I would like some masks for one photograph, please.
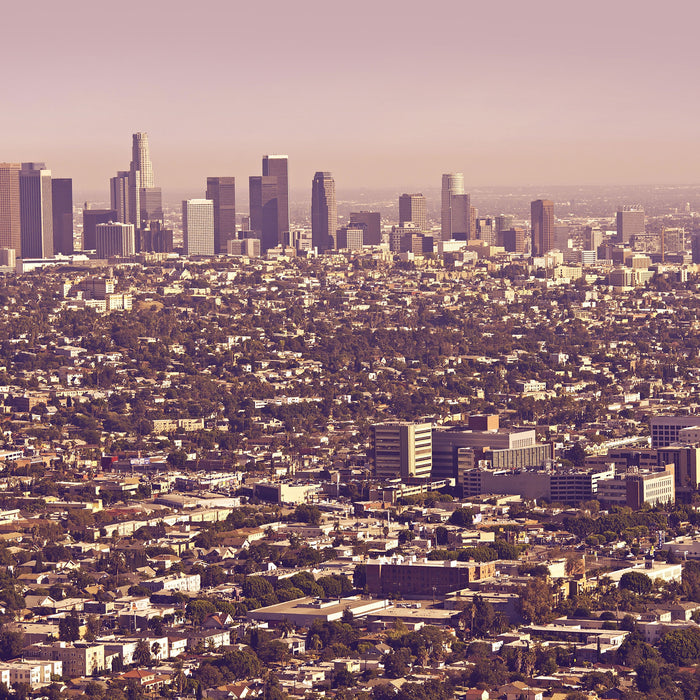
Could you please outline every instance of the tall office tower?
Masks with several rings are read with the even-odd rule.
[[[96,227],[96,249],[97,257],[101,259],[106,259],[112,257],[126,257],[135,254],[135,228],[133,224],[126,224],[119,222],[100,223]]]
[[[598,227],[587,226],[584,228],[583,239],[583,249],[587,251],[597,251],[598,247],[602,244],[603,238],[602,230]]]
[[[132,159],[130,165],[128,185],[129,189],[129,222],[139,228],[153,220],[163,221],[162,202],[162,197],[160,189],[155,187],[153,171],[149,150],[148,135],[144,132],[139,132],[132,135]]]
[[[453,195],[464,195],[464,177],[462,173],[449,173],[442,175],[441,212],[441,236],[442,240],[449,240],[453,238],[452,211]]]
[[[226,254],[228,249],[227,245],[228,241],[236,239],[235,179],[234,177],[207,177],[206,199],[213,201],[214,213],[214,246],[216,254]]]
[[[617,237],[618,242],[626,244],[634,237],[645,233],[645,213],[643,208],[639,205],[629,205],[618,209],[616,217]]]
[[[43,163],[22,163],[19,176],[21,237],[21,252],[22,258],[48,258],[53,257],[53,221],[51,179],[51,171],[47,169]]]
[[[417,193],[413,194],[402,194],[399,199],[399,216],[400,226],[404,226],[405,223],[414,223],[418,225],[419,230],[423,232],[427,230],[427,224],[426,203],[425,198],[422,193]]]
[[[514,216],[508,215],[499,215],[494,217],[495,227],[495,233],[498,238],[501,233],[514,227]]]
[[[183,235],[185,254],[192,255],[210,256],[215,254],[214,245],[214,205],[212,200],[204,199],[183,200],[182,207]]]
[[[140,222],[142,227],[146,227],[151,221],[163,221],[162,196],[161,188],[156,187],[146,188],[141,187],[139,194]]]
[[[354,212],[350,214],[350,224],[364,224],[365,228],[364,245],[380,245],[382,241],[381,220],[381,214],[378,212],[360,211],[362,212]]]
[[[359,252],[363,248],[365,232],[365,226],[362,224],[349,224],[346,226],[342,227],[337,230],[336,241],[336,245],[337,249],[358,250]]]
[[[570,246],[571,242],[571,229],[569,225],[554,225],[554,234],[553,247],[558,250],[561,251],[567,250]]]
[[[277,177],[272,176],[249,176],[249,185],[250,228],[261,239],[261,249],[263,253],[279,244],[278,219]]]
[[[691,241],[692,260],[693,264],[700,264],[700,234],[694,234]]]
[[[73,212],[72,179],[68,178],[57,178],[52,180],[52,210],[53,244],[54,253],[59,253],[67,255],[72,255],[74,251],[73,232]]]
[[[459,240],[470,240],[476,237],[475,226],[475,222],[476,210],[470,206],[470,195],[466,194],[453,194],[450,198],[450,239]]]
[[[337,227],[337,215],[335,183],[331,173],[319,171],[315,173],[312,183],[312,199],[311,208],[312,230],[312,244],[319,252],[338,248],[336,235]]]
[[[385,479],[401,478],[406,479],[414,477],[423,478],[429,478],[432,470],[432,427],[430,423],[392,422],[377,424],[373,425],[373,448],[375,472],[377,477]]]
[[[275,177],[277,180],[277,214],[278,218],[277,229],[277,244],[287,245],[289,241],[290,220],[289,211],[288,155],[264,155],[262,163],[262,173],[263,177]]]
[[[110,179],[110,205],[111,209],[117,212],[116,221],[123,223],[134,223],[129,206],[129,179],[130,175],[129,171],[119,171],[116,176]]]
[[[161,222],[153,221],[148,228],[141,232],[138,251],[162,253],[170,253],[174,251],[173,238],[173,230],[164,228]]]
[[[112,209],[83,209],[83,233],[82,250],[96,250],[96,229],[97,225],[117,221],[117,212]]]
[[[525,229],[517,227],[501,232],[501,245],[505,248],[506,252],[518,253],[519,254],[525,253],[526,248],[525,243]]]
[[[531,203],[532,252],[532,256],[539,256],[543,255],[554,247],[554,217],[553,202],[549,200],[536,200]]]
[[[484,242],[489,245],[496,245],[496,234],[494,228],[494,220],[489,217],[480,217],[476,219],[475,224],[476,238]]]
[[[149,149],[148,136],[146,132],[139,132],[132,135],[132,156],[131,167],[132,171],[140,171],[140,188],[151,188],[155,187],[153,172]]]
[[[0,249],[13,249],[18,256],[21,251],[21,232],[19,172],[21,167],[19,163],[0,163]]]

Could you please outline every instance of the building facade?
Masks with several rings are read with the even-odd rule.
[[[214,250],[216,254],[226,254],[228,249],[228,241],[236,239],[236,216],[235,193],[235,177],[207,177],[206,199],[213,201],[214,219]]]
[[[212,201],[207,199],[193,199],[183,201],[182,206],[183,236],[184,250],[186,255],[211,256],[215,254],[214,243],[214,206]]]
[[[539,256],[543,255],[554,248],[554,206],[552,201],[548,200],[536,200],[531,203],[532,254],[534,256]]]
[[[392,422],[373,425],[373,451],[376,477],[388,479],[399,478],[403,479],[414,478],[429,478],[432,470],[432,427],[430,423]]]
[[[312,200],[311,209],[312,231],[312,245],[320,252],[340,247],[338,243],[336,234],[337,228],[337,213],[335,183],[331,173],[323,170],[315,173],[312,183]]]

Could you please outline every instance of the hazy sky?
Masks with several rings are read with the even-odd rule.
[[[441,172],[464,171],[467,185],[653,183],[700,182],[700,92],[698,88],[700,5],[694,2],[528,0],[431,0],[324,0],[217,0],[196,3],[191,0],[49,1],[22,3],[17,0],[3,4],[3,98],[0,104],[0,161],[46,161],[55,176],[74,177],[76,189],[108,189],[108,177],[129,165],[132,132],[148,131],[157,185],[202,196],[207,175],[235,175],[244,191],[250,174],[260,174],[263,153],[289,154],[291,188],[309,187],[315,170],[332,170],[340,197],[343,187],[438,187]]]

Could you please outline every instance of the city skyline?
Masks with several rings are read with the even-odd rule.
[[[260,8],[213,2],[207,13],[193,15],[184,2],[138,6],[129,0],[106,21],[105,8],[69,0],[60,7],[44,2],[40,13],[17,4],[7,9],[7,22],[20,30],[8,36],[7,53],[23,51],[20,37],[28,32],[42,43],[42,54],[28,55],[8,72],[6,108],[0,118],[4,162],[48,162],[57,177],[73,177],[75,192],[101,187],[124,165],[123,135],[141,130],[150,133],[152,155],[161,188],[196,191],[213,171],[244,177],[258,171],[260,153],[287,152],[294,165],[289,187],[310,181],[317,170],[332,171],[339,186],[374,188],[392,180],[403,191],[419,191],[446,171],[465,171],[465,185],[686,183],[699,181],[700,140],[693,119],[697,98],[692,90],[696,52],[692,30],[700,10],[687,2],[676,3],[660,14],[652,3],[588,3],[584,11],[544,1],[502,8],[449,2],[431,12],[416,3],[355,3],[351,12],[309,1],[296,6],[275,2]],[[243,57],[258,51],[258,28],[265,33],[266,54],[241,71]],[[360,38],[362,51],[337,52],[340,41]],[[51,55],[52,71],[42,70],[45,56]],[[235,45],[223,40],[237,26]],[[548,40],[531,41],[536,30]],[[53,75],[71,76],[56,85]],[[406,94],[422,97],[408,105]],[[465,40],[464,26],[475,28]],[[129,96],[115,102],[115,93]],[[317,61],[325,53],[333,60]]]

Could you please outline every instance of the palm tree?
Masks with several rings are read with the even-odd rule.
[[[158,666],[160,661],[159,654],[161,650],[161,646],[159,642],[155,641],[151,646],[151,653],[155,659],[156,666]]]

